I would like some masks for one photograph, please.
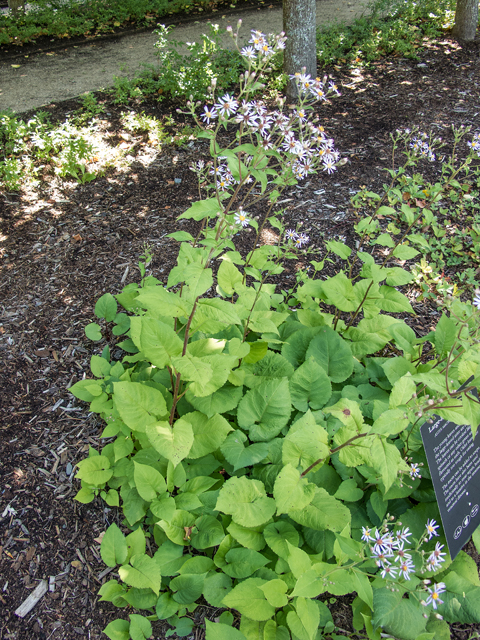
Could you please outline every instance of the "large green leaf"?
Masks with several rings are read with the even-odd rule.
[[[224,597],[232,590],[232,582],[231,578],[222,572],[212,572],[206,577],[203,592],[204,597],[210,605],[221,608]]]
[[[331,381],[336,383],[343,382],[352,374],[353,370],[354,361],[350,347],[348,343],[340,337],[338,333],[329,327],[321,327],[318,333],[311,341],[306,354],[306,359],[313,357],[316,362],[322,367]]]
[[[124,565],[118,569],[121,580],[130,586],[138,588],[151,588],[158,597],[161,583],[161,576],[159,567],[155,560],[145,554],[143,555],[137,555],[132,558],[130,565]]]
[[[405,411],[401,409],[390,409],[382,414],[374,423],[369,432],[370,434],[374,434],[374,433],[387,436],[391,435],[395,435],[406,429],[409,424],[409,419],[405,417]]]
[[[210,418],[197,411],[182,415],[182,419],[191,425],[194,437],[193,443],[187,457],[195,459],[202,457],[217,450],[222,444],[232,428],[225,418],[218,413]]]
[[[326,373],[324,368],[317,363],[313,357],[311,357],[299,367],[292,376],[289,383],[292,403],[294,407],[300,411],[306,412],[310,408],[313,410],[319,410],[327,403],[331,396],[332,389],[330,380]]]
[[[264,593],[259,587],[265,584],[268,581],[258,578],[247,578],[232,589],[223,599],[223,605],[227,607],[235,609],[252,620],[263,621],[271,619],[275,612],[275,608],[268,602]]]
[[[446,592],[440,596],[445,604],[439,606],[439,611],[448,622],[457,622],[465,624],[475,624],[480,622],[480,587],[465,578],[454,571],[449,571],[443,580],[446,587]]]
[[[113,474],[113,471],[110,467],[110,462],[109,458],[103,455],[94,455],[79,462],[77,466],[79,469],[75,477],[93,486],[100,486],[106,483],[110,479]]]
[[[291,411],[291,406],[288,382],[286,378],[277,378],[262,382],[256,387],[247,392],[240,402],[237,411],[237,418],[239,426],[249,432],[250,441],[268,441],[278,435],[283,427],[287,424]]]
[[[308,348],[313,337],[317,334],[321,327],[309,327],[307,328],[302,328],[296,331],[288,337],[282,348],[282,355],[292,364],[294,368],[298,368],[301,363],[304,362]]]
[[[183,556],[184,548],[182,545],[178,545],[167,539],[154,554],[154,559],[159,567],[162,576],[172,576],[178,572],[185,560]]]
[[[198,518],[195,522],[195,529],[192,535],[191,545],[195,548],[201,550],[217,546],[221,543],[225,536],[225,534],[221,523],[217,519],[212,516],[205,515]]]
[[[199,357],[194,356],[187,352],[185,356],[174,358],[172,361],[176,369],[181,373],[183,378],[190,381],[189,389],[192,394],[199,397],[204,397],[208,396],[216,391],[225,384],[232,369],[238,362],[238,357],[222,354],[216,354],[207,356]]]
[[[351,521],[351,515],[349,509],[339,501],[329,494],[322,488],[317,488],[315,495],[311,503],[302,509],[293,509],[288,514],[294,521],[306,527],[317,530],[324,530],[326,529],[339,532]]]
[[[347,312],[351,312],[355,311],[358,305],[351,280],[345,275],[343,271],[341,271],[334,276],[329,278],[322,283],[322,289],[323,293],[327,298],[327,303],[333,305],[341,311]]]
[[[264,593],[269,603],[277,608],[285,607],[288,603],[288,598],[286,594],[288,588],[286,583],[280,579],[274,579],[267,582],[259,587]]]
[[[124,536],[121,531],[115,523],[112,523],[106,531],[102,539],[100,550],[101,556],[106,565],[110,567],[114,567],[118,564],[122,564],[126,560],[128,551],[127,543]]]
[[[262,442],[253,444],[249,446],[244,446],[248,440],[247,436],[240,430],[235,430],[227,436],[220,448],[227,461],[234,466],[234,472],[241,468],[254,465],[263,460],[268,455],[269,449],[267,443]]]
[[[257,526],[266,522],[272,517],[276,510],[275,500],[267,497],[263,483],[257,480],[251,480],[243,476],[241,477],[232,477],[225,482],[220,491],[215,508],[218,511],[232,515],[233,521],[243,526],[252,527]]]
[[[241,283],[243,279],[243,277],[239,270],[230,262],[226,260],[222,260],[221,264],[218,270],[217,277],[217,281],[223,292],[230,296],[234,293],[235,287]]]
[[[152,633],[152,626],[150,622],[146,617],[136,614],[130,614],[130,626],[129,630],[132,640],[144,640],[151,637]]]
[[[435,328],[434,341],[435,349],[438,355],[446,355],[451,349],[457,336],[458,330],[454,320],[448,317],[443,313]]]
[[[159,368],[163,368],[170,364],[172,357],[182,354],[183,342],[171,327],[164,323],[154,318],[146,316],[131,317],[131,325],[130,334],[131,338],[140,351],[144,353],[147,360]]]
[[[277,505],[277,516],[283,513],[287,513],[293,509],[302,509],[308,505],[313,500],[316,489],[316,485],[309,483],[307,479],[300,476],[300,472],[290,464],[287,464],[278,475],[275,482],[273,494]]]
[[[109,623],[103,631],[108,637],[111,640],[129,640],[130,636],[129,629],[130,625],[129,621],[121,619],[116,619]]]
[[[383,297],[377,303],[378,307],[383,310],[390,313],[397,313],[406,312],[413,313],[413,309],[410,304],[407,297],[403,294],[399,292],[394,288],[387,285],[382,285],[380,288],[380,292]]]
[[[206,573],[201,574],[184,574],[174,578],[170,582],[169,587],[173,592],[173,599],[180,604],[192,604],[201,596],[204,586]]]
[[[182,460],[188,456],[194,440],[192,425],[186,420],[179,418],[172,427],[168,422],[164,421],[153,424],[149,424],[146,429],[146,434],[153,447],[163,456],[172,462],[173,466],[177,466]]]
[[[114,383],[114,405],[125,424],[133,430],[144,433],[147,426],[155,423],[157,419],[167,416],[167,409],[165,400],[161,392],[154,388],[141,383],[135,382],[122,381]]]
[[[205,620],[206,630],[205,636],[205,640],[247,640],[244,635],[237,629],[228,625],[221,623],[215,623]]]
[[[426,620],[423,615],[424,611],[420,605],[409,599],[403,598],[401,591],[392,591],[386,588],[375,588],[373,594],[373,615],[372,622],[375,629],[381,629],[395,637],[405,640],[416,640],[425,630],[426,624]]]
[[[241,320],[234,305],[227,301],[216,298],[205,298],[199,300],[191,326],[192,334],[200,330],[209,333],[223,330],[226,325],[231,325],[241,324]]]
[[[307,413],[294,423],[283,441],[282,450],[282,460],[284,465],[290,464],[294,467],[300,466],[304,470],[316,461],[329,455],[328,440],[328,434],[321,426],[317,425],[312,413],[309,409]]]
[[[178,217],[180,219],[193,219],[199,221],[207,217],[215,217],[223,211],[223,208],[216,197],[198,201],[197,201],[190,206],[187,210]]]
[[[192,514],[184,510],[177,510],[169,521],[162,520],[157,523],[164,531],[168,538],[177,545],[190,545],[190,533],[195,523],[195,516]]]
[[[377,437],[373,442],[370,449],[371,455],[371,466],[380,473],[386,492],[391,487],[397,476],[401,461],[401,456],[399,451],[395,445],[390,443],[384,437]]]
[[[141,497],[148,502],[154,501],[158,494],[166,493],[166,484],[162,475],[152,466],[140,464],[133,460],[134,468],[134,478],[136,489]]]
[[[297,597],[295,604],[296,612],[290,611],[287,615],[287,624],[294,635],[300,640],[313,640],[316,636],[320,620],[320,612],[315,602],[309,598]]]
[[[111,293],[106,293],[100,297],[96,303],[94,311],[96,316],[99,318],[104,318],[108,323],[114,320],[117,313],[117,302]]]
[[[157,316],[188,318],[193,308],[193,304],[184,298],[181,298],[179,294],[169,292],[161,285],[156,287],[149,287],[140,291],[140,293],[135,300],[140,306],[147,309]]]
[[[226,528],[231,536],[244,547],[257,551],[261,551],[266,545],[265,539],[261,532],[263,531],[263,525],[256,527],[245,527],[233,522]]]
[[[215,413],[224,413],[235,409],[243,395],[243,390],[241,386],[234,386],[228,383],[209,395],[204,397],[198,397],[194,395],[190,389],[187,391],[186,398],[189,403],[196,409],[211,418]]]
[[[258,569],[266,565],[270,561],[266,557],[254,550],[241,547],[229,550],[225,556],[227,564],[221,568],[226,574],[233,578],[240,579],[246,578],[250,576]]]
[[[284,520],[277,520],[279,521],[267,525],[263,532],[264,537],[267,544],[272,550],[276,554],[287,561],[289,554],[289,547],[287,543],[289,543],[293,546],[298,546],[300,540],[298,532],[292,524]]]

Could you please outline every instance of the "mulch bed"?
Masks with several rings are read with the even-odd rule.
[[[46,176],[38,190],[0,194],[0,251],[3,267],[0,283],[0,386],[0,639],[97,640],[110,620],[126,613],[98,600],[97,592],[103,580],[108,580],[95,538],[118,516],[99,500],[85,506],[73,501],[79,483],[74,479],[75,464],[85,456],[90,446],[98,448],[101,423],[68,393],[67,387],[89,373],[89,358],[104,346],[90,342],[84,335],[84,326],[93,320],[93,304],[104,292],[118,293],[125,284],[138,280],[137,262],[145,241],[154,247],[151,273],[165,282],[179,246],[165,235],[180,228],[190,229],[189,221],[181,225],[175,219],[198,197],[195,176],[188,168],[191,161],[207,156],[206,140],[193,141],[182,147],[163,147],[151,163],[145,161],[145,140],[132,135],[131,164],[128,172],[113,171],[87,185],[60,184]],[[374,191],[382,188],[391,148],[389,134],[399,128],[416,125],[448,137],[451,124],[479,126],[479,46],[460,47],[447,39],[424,50],[421,60],[385,59],[362,71],[340,66],[328,70],[340,86],[343,95],[318,109],[322,122],[348,163],[331,176],[313,176],[284,194],[288,227],[301,224],[321,253],[325,238],[338,238],[352,244],[354,213],[348,198],[363,185]],[[13,613],[42,578],[49,582],[49,591],[23,620]],[[434,305],[416,304],[415,328],[426,333],[439,315]],[[99,95],[109,115],[104,115],[113,140],[119,139],[121,109]],[[140,105],[141,109],[160,118],[171,114],[172,104],[151,102]],[[339,628],[352,630],[340,598],[331,606]],[[46,109],[60,120],[79,105],[74,100]],[[480,626],[452,626],[452,639],[468,640]],[[241,250],[247,250],[253,236],[247,232],[239,236]],[[466,549],[478,559],[471,543]],[[154,637],[164,637],[159,626]],[[200,628],[193,637],[203,637]]]

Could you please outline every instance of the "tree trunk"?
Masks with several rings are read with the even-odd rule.
[[[316,46],[316,0],[283,0],[283,27],[287,39],[284,54],[284,71],[288,76],[300,71],[305,67],[308,74],[315,78],[317,69]],[[294,81],[289,80],[287,86],[287,100],[295,102],[297,98],[297,89]]]
[[[479,11],[478,0],[457,0],[455,16],[455,23],[452,32],[452,37],[462,41],[473,41],[475,38],[476,31],[478,24],[478,15]]]

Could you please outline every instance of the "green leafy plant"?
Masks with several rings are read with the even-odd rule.
[[[120,575],[100,588],[101,600],[146,611],[110,623],[104,631],[110,639],[150,637],[155,620],[166,620],[178,636],[189,634],[195,624],[190,616],[201,603],[224,610],[217,623],[205,620],[206,640],[311,640],[338,637],[328,606],[318,596],[358,593],[352,605],[354,628],[377,640],[382,630],[401,640],[440,640],[448,635],[448,622],[480,622],[480,586],[475,562],[462,551],[453,562],[447,552],[420,434],[420,424],[436,415],[476,429],[480,421],[479,401],[471,393],[480,381],[480,295],[471,303],[452,299],[434,331],[421,338],[397,314],[413,313],[409,301],[397,288],[412,282],[412,274],[391,262],[411,254],[404,236],[387,245],[389,259],[379,264],[367,247],[382,205],[380,196],[376,213],[358,222],[359,246],[355,252],[337,240],[328,241],[324,260],[313,260],[314,278],[303,272],[292,290],[280,294],[268,279],[283,272],[288,260],[308,260],[308,236],[284,227],[276,202],[284,189],[320,169],[333,174],[340,162],[331,140],[309,117],[311,103],[321,92],[336,93],[335,86],[302,74],[296,75],[301,99],[294,110],[269,112],[261,102],[248,101],[272,52],[283,45],[282,37],[269,41],[259,32],[252,32],[251,44],[240,51],[248,63],[237,100],[228,94],[206,104],[199,118],[192,103],[187,109],[210,142],[210,164],[200,160],[191,169],[198,174],[201,198],[179,217],[200,223],[196,238],[183,230],[170,235],[181,244],[176,266],[171,270],[166,287],[146,271],[151,255],[147,249],[140,260],[141,283],[127,285],[119,295],[105,294],[95,304],[95,315],[102,320],[104,335],[126,353],[122,360],[112,361],[108,345],[90,361],[93,378],[78,382],[69,390],[107,422],[100,438],[109,442],[78,463],[79,501],[87,504],[99,496],[111,507],[121,507],[124,520],[107,528],[100,546],[102,559]],[[233,240],[249,224],[257,231],[252,250],[241,256]],[[345,262],[335,276],[320,277],[329,253]],[[235,123],[238,131],[231,145],[220,147],[219,130]],[[249,212],[260,201],[268,213],[260,226]],[[278,238],[274,245],[260,243],[266,223]],[[103,338],[101,325],[86,327],[95,340]],[[462,392],[456,389],[472,377]]]
[[[476,248],[478,244],[478,228],[471,213],[478,187],[478,168],[476,164],[480,147],[477,133],[466,148],[468,152],[463,160],[458,160],[458,148],[470,134],[471,128],[453,129],[453,141],[451,153],[446,156],[442,154],[439,173],[434,183],[426,181],[422,173],[414,173],[419,162],[435,161],[435,155],[443,152],[445,145],[442,141],[415,130],[397,131],[392,137],[393,146],[392,169],[386,169],[391,179],[390,184],[384,185],[385,193],[383,197],[378,193],[362,190],[352,198],[352,205],[366,215],[355,228],[361,235],[361,241],[377,247],[378,251],[385,251],[394,246],[397,238],[409,245],[394,254],[400,259],[411,260],[422,254],[421,260],[412,270],[415,283],[421,286],[420,299],[442,297],[447,294],[460,295],[459,283],[475,285],[475,275],[472,265],[479,265],[479,258]],[[406,157],[401,166],[395,166],[399,151]],[[463,276],[464,269],[469,271]]]
[[[26,179],[36,180],[38,174],[47,168],[62,177],[72,177],[83,183],[95,178],[96,174],[87,169],[87,165],[95,155],[94,145],[86,138],[86,133],[68,121],[60,125],[54,126],[49,123],[47,114],[40,112],[26,123],[12,114],[0,114],[0,142],[2,149],[0,157],[0,183],[4,183],[11,190],[18,190]]]
[[[320,64],[326,66],[336,61],[371,62],[384,56],[393,55],[417,59],[417,52],[425,39],[431,39],[442,35],[444,26],[452,9],[452,4],[449,0],[416,2],[411,0],[390,2],[385,0],[377,0],[370,3],[368,15],[361,16],[348,25],[340,23],[326,25],[317,31],[317,53]]]

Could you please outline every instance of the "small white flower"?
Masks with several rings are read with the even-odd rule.
[[[235,223],[239,224],[243,227],[247,227],[249,223],[249,219],[247,218],[246,211],[245,213],[241,207],[237,210],[239,211],[235,213],[234,218]]]
[[[361,539],[365,541],[365,542],[372,541],[375,539],[372,535],[372,531],[370,527],[362,527],[362,535]]]
[[[421,477],[420,467],[418,463],[412,463],[410,466],[410,473],[409,471],[410,478],[414,480]]]
[[[439,598],[439,594],[443,593],[446,589],[445,583],[441,582],[436,584],[431,588],[427,587],[429,594],[425,604],[432,604],[433,608],[436,609],[438,604],[443,604],[443,601]]]
[[[473,305],[478,309],[480,309],[480,292],[477,292],[473,299]]]
[[[287,229],[285,233],[285,238],[286,236],[287,241],[290,240],[295,241],[298,235],[296,231],[292,229]]]
[[[220,98],[218,102],[215,106],[220,114],[223,116],[228,116],[232,113],[235,113],[238,107],[238,102],[232,97],[228,94],[226,94],[221,98]]]
[[[415,568],[414,564],[413,563],[410,559],[403,559],[399,566],[399,570],[403,577],[408,580],[410,579],[410,573],[414,572]]]
[[[255,50],[252,46],[245,46],[240,52],[241,55],[245,57],[249,60],[253,60],[256,59],[256,55]]]
[[[216,118],[217,114],[215,107],[211,107],[205,106],[204,109],[204,113],[201,114],[201,117],[208,125],[212,119]]]
[[[426,524],[426,528],[428,533],[428,540],[431,540],[433,536],[438,536],[440,535],[436,532],[439,527],[439,526],[434,519],[429,519]]]
[[[310,240],[308,235],[302,233],[297,235],[299,236],[295,239],[295,243],[299,248],[307,244],[308,244],[309,240]]]

